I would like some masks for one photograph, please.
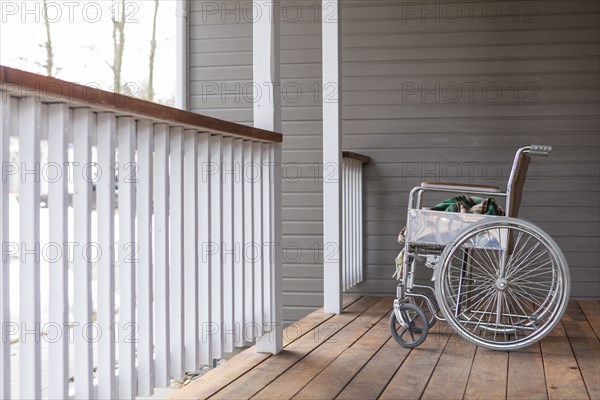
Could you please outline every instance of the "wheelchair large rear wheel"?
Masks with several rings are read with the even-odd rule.
[[[511,218],[496,217],[473,225],[460,234],[456,240],[445,248],[436,272],[435,287],[436,297],[442,313],[450,325],[464,338],[482,347],[499,350],[512,350],[528,346],[541,339],[552,330],[561,319],[567,307],[570,289],[570,278],[567,263],[559,247],[544,231],[529,222]]]

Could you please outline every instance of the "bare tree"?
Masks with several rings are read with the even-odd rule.
[[[113,35],[114,56],[113,63],[111,67],[113,71],[113,78],[114,85],[113,92],[120,93],[122,88],[121,75],[125,42],[125,25],[126,21],[125,6],[125,0],[122,0],[120,6],[117,1],[117,6],[113,3],[112,13]]]
[[[42,67],[46,69],[46,74],[50,77],[54,76],[54,57],[52,40],[51,36],[50,23],[48,16],[48,10],[47,1],[43,0],[43,4],[44,10],[43,15],[46,31],[46,42],[42,45],[46,51],[46,62]]]
[[[147,96],[147,100],[153,101],[155,93],[154,90],[154,68],[156,48],[157,46],[156,37],[157,17],[159,5],[159,0],[155,0],[154,5],[155,5],[154,12],[152,31],[152,38],[150,44],[149,67],[149,72]]]

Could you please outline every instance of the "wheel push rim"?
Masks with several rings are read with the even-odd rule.
[[[556,325],[564,312],[568,298],[568,274],[564,257],[552,239],[536,227],[532,230],[532,225],[504,222],[500,224],[488,224],[472,229],[462,236],[444,252],[442,267],[436,285],[437,295],[443,299],[440,306],[445,317],[463,336],[479,345],[490,348],[503,349],[524,347],[540,339]]]

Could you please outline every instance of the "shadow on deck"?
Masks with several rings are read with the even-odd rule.
[[[477,347],[461,339],[444,323],[436,324],[423,344],[414,350],[401,348],[389,335],[388,320],[393,298],[363,297],[346,295],[344,299],[345,311],[340,315],[325,314],[319,309],[287,329],[284,335],[285,350],[277,356],[256,353],[255,348],[251,348],[173,394],[175,399],[376,399],[440,399],[505,399],[509,398],[534,399],[600,399],[600,301],[572,301],[562,323],[542,341],[525,349],[510,352],[492,351]]]

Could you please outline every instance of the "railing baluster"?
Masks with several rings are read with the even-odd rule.
[[[246,325],[243,330],[244,341],[253,341],[255,338],[254,322],[255,324],[254,311],[255,294],[254,289],[254,251],[255,247],[254,238],[254,199],[253,168],[254,164],[253,145],[251,141],[243,141],[243,156],[244,162],[242,175],[244,183],[244,241],[243,245],[245,298],[244,303],[244,312]]]
[[[263,317],[264,313],[263,272],[264,253],[263,232],[263,210],[264,206],[262,188],[262,165],[263,161],[262,146],[261,142],[253,142],[253,164],[254,206],[254,253],[253,258],[255,275],[254,280],[255,289],[254,290],[255,305],[254,314],[254,321],[257,327],[259,327],[258,336],[260,337],[264,330]]]
[[[12,111],[12,101],[0,101],[0,171],[2,178],[0,181],[0,243],[2,246],[2,255],[7,250],[3,247],[9,243],[9,228],[10,224],[9,203],[10,180],[7,174],[9,168],[10,156],[9,152],[11,119],[17,114],[17,110]],[[3,256],[0,262],[0,327],[8,327],[10,323],[10,262],[8,257]],[[11,371],[10,364],[11,362],[10,339],[6,340],[3,337],[0,341],[0,398],[11,398]]]
[[[212,361],[212,352],[211,339],[206,335],[212,321],[211,308],[212,293],[210,260],[207,251],[210,239],[211,212],[210,203],[211,183],[208,174],[210,163],[210,134],[201,132],[198,136],[198,200],[197,204],[198,220],[198,232],[199,264],[198,287],[199,319],[201,322],[200,353],[200,363],[204,365],[210,365]]]
[[[97,311],[97,321],[102,333],[98,343],[98,399],[110,399],[115,397],[116,393],[115,366],[115,334],[114,330],[115,316],[115,253],[114,249],[115,189],[115,177],[116,119],[114,113],[98,113],[97,145],[98,159],[98,167],[102,174],[97,184],[97,200],[98,244],[102,252],[98,265],[98,298],[103,300],[98,302]],[[53,213],[51,209],[51,217]]]
[[[357,211],[359,224],[358,227],[358,241],[357,245],[359,257],[358,260],[358,282],[363,282],[363,269],[364,271],[363,262],[363,202],[362,198],[363,188],[363,168],[362,163],[359,165],[358,188],[358,209]]]
[[[362,167],[362,163],[356,162],[356,166],[355,173],[356,177],[355,190],[355,206],[356,210],[355,214],[356,226],[355,232],[356,238],[356,284],[361,282],[359,278],[360,270],[362,267],[362,263],[360,249],[359,245],[361,240],[360,231],[363,222],[360,216],[360,208],[362,207],[361,200],[362,193],[360,190],[361,173]]]
[[[363,230],[362,223],[363,210],[362,209],[362,185],[363,163],[368,162],[371,158],[354,153],[345,152],[342,165],[343,190],[342,203],[343,219],[342,223],[343,229],[342,243],[344,258],[342,265],[343,283],[344,290],[347,290],[363,281],[362,234]]]
[[[345,245],[349,242],[348,235],[348,216],[349,212],[348,207],[348,176],[347,172],[348,166],[348,162],[343,159],[342,164],[341,179],[342,177],[342,252],[339,253],[342,255],[342,284],[343,290],[348,290],[348,267],[349,263],[348,250],[349,246]],[[324,248],[326,248],[325,243],[324,244]]]
[[[137,396],[137,382],[135,358],[136,350],[136,335],[138,331],[135,316],[136,297],[135,292],[135,275],[137,251],[137,246],[135,242],[135,183],[137,179],[137,165],[135,161],[136,135],[135,119],[128,117],[120,117],[118,121],[118,158],[119,168],[118,191],[119,225],[119,266],[120,288],[119,327],[118,335],[119,349],[119,399],[131,399]]]
[[[168,387],[170,382],[169,363],[170,330],[169,305],[170,298],[169,293],[170,286],[169,273],[169,185],[169,130],[167,124],[155,124],[154,129],[154,210],[155,272],[155,303],[155,343],[154,347],[155,355],[155,387]]]
[[[347,206],[347,236],[348,242],[346,246],[348,260],[347,261],[347,282],[348,288],[353,287],[353,279],[352,272],[354,267],[353,260],[353,256],[354,238],[353,234],[354,222],[352,213],[354,212],[353,205],[353,181],[352,170],[353,164],[353,160],[348,160],[346,171],[347,184],[347,192],[346,196]]]
[[[356,191],[355,170],[356,162],[351,160],[350,165],[350,199],[350,206],[351,214],[350,212],[351,226],[350,234],[351,236],[351,246],[350,250],[351,260],[351,270],[350,268],[351,278],[350,285],[353,286],[356,284],[355,274],[356,268],[356,208],[355,197]]]
[[[233,193],[236,176],[233,161],[233,140],[230,136],[222,139],[222,151],[223,157],[221,168],[223,190],[222,195],[222,245],[221,252],[223,260],[222,264],[223,274],[223,323],[221,327],[224,334],[223,352],[229,353],[233,351],[234,337],[236,333],[234,322],[234,312],[235,294],[233,284],[233,269],[236,255],[233,237],[234,228],[233,223]]]
[[[137,271],[137,298],[138,334],[137,359],[138,377],[138,396],[149,396],[153,395],[154,381],[153,334],[153,305],[152,290],[153,286],[152,277],[153,270],[152,249],[152,186],[153,176],[152,172],[153,132],[153,125],[147,120],[140,120],[137,127],[137,149],[138,179],[136,191],[137,243],[139,247]]]
[[[39,181],[41,104],[33,98],[26,98],[24,102],[19,103],[18,123],[20,148],[28,150],[20,152],[20,159],[21,167],[28,172],[21,175],[19,190],[20,226],[20,251],[21,255],[20,270],[20,288],[19,309],[22,334],[19,344],[20,359],[19,364],[19,382],[21,398],[39,398],[41,393],[41,373],[40,320],[40,272],[39,251],[40,225],[39,221],[40,211],[40,188]],[[34,332],[34,338],[26,337]]]
[[[91,142],[94,126],[94,116],[91,110],[83,108],[74,110],[74,161],[75,173],[73,174],[74,186],[73,202],[74,206],[74,237],[80,247],[81,251],[74,251],[74,313],[76,334],[74,335],[75,349],[75,397],[79,399],[90,399],[94,397],[92,374],[93,367],[92,344],[93,333],[91,322],[92,311],[90,246],[91,240],[91,184],[88,176],[91,159]]]
[[[209,327],[212,350],[212,357],[219,360],[222,356],[223,320],[223,283],[222,246],[223,242],[222,237],[223,211],[222,204],[223,195],[222,172],[222,136],[213,134],[210,138],[210,149],[211,159],[209,172],[211,183],[210,194],[211,192],[210,209],[211,218],[210,227],[211,231],[210,242],[211,288],[212,292],[211,297],[211,315],[213,325]]]
[[[352,267],[353,269],[352,260],[352,229],[353,225],[352,216],[352,180],[351,170],[352,166],[352,161],[348,160],[344,169],[344,179],[346,183],[345,190],[346,215],[344,217],[346,220],[346,227],[344,247],[344,251],[346,259],[345,265],[346,285],[346,289],[349,289],[352,285]]]
[[[355,275],[356,265],[356,259],[355,255],[356,249],[356,206],[355,201],[356,187],[355,183],[356,183],[355,169],[356,163],[353,159],[348,166],[350,166],[349,171],[350,178],[349,179],[350,187],[349,198],[350,204],[349,208],[350,212],[349,216],[350,220],[350,234],[351,242],[349,252],[350,250],[350,286],[354,286],[356,283]]]
[[[170,374],[172,378],[179,379],[183,376],[184,370],[184,291],[183,258],[183,129],[179,127],[170,127],[170,170],[169,193],[170,217],[169,238],[170,242],[169,255],[170,259],[169,275],[170,289],[169,293],[170,319]]]
[[[244,335],[245,327],[245,262],[244,248],[245,240],[245,229],[244,225],[245,219],[245,206],[246,198],[244,192],[245,183],[244,174],[244,150],[243,146],[244,142],[242,139],[233,139],[233,161],[235,172],[235,179],[233,197],[235,205],[232,204],[233,212],[233,242],[236,250],[233,270],[235,307],[234,310],[234,321],[236,329],[235,342],[235,347],[242,347],[246,344]]]
[[[202,222],[197,217],[197,134],[195,130],[184,130],[184,137],[184,252],[184,293],[185,299],[184,303],[185,323],[185,371],[195,371],[198,365],[198,330],[199,326],[198,315],[198,285],[197,274],[198,256],[197,225]]]

